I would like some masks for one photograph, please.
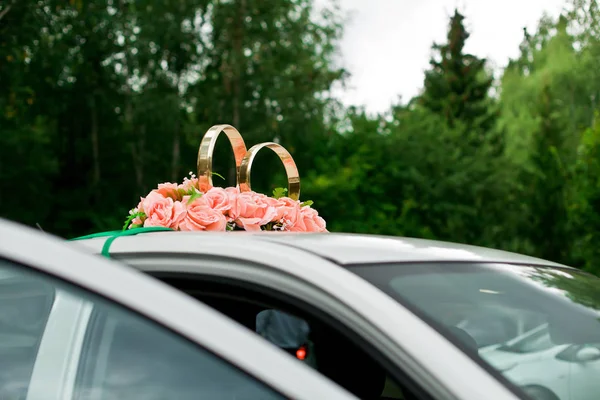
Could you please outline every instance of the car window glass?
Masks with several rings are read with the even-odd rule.
[[[305,344],[308,339],[308,335],[310,331],[310,327],[306,321],[290,314],[278,310],[270,309],[265,309],[257,314],[256,319],[256,332],[271,342],[282,348],[297,348]]]
[[[324,376],[361,399],[397,399],[416,400],[426,396],[424,391],[398,371],[387,370],[377,356],[385,358],[386,354],[376,354],[368,337],[363,337],[340,323],[335,315],[326,314],[290,293],[279,292],[273,288],[235,280],[228,281],[220,279],[214,280],[203,276],[173,275],[162,276],[157,274],[157,278],[214,308],[248,328],[311,367]],[[363,345],[371,349],[366,352]]]
[[[302,362],[307,364],[318,371],[322,370],[324,362],[334,369],[342,372],[335,381],[350,390],[346,376],[342,376],[344,370],[351,374],[353,353],[359,351],[349,343],[343,349],[349,354],[330,354],[329,349],[324,349],[320,339],[331,340],[344,343],[347,341],[341,335],[330,337],[325,339],[322,334],[317,333],[316,344],[314,340],[311,324],[302,318],[285,311],[270,308],[261,310],[256,316],[256,332],[273,344],[294,356]],[[379,388],[374,390],[376,396],[388,399],[405,399],[402,391],[394,381],[388,377],[381,370],[381,377],[377,383],[377,378],[369,377],[367,373],[357,376],[355,381],[360,384],[362,378],[365,387],[372,385]],[[369,357],[361,354],[356,354],[357,364]],[[319,355],[326,351],[323,357],[330,358],[319,363]],[[366,362],[373,363],[372,359]]]
[[[519,333],[524,333],[529,332],[543,325],[545,321],[545,317],[537,313],[527,313],[525,319],[523,332]]]
[[[451,340],[469,342],[474,345],[462,348],[467,354],[494,371],[497,377],[537,399],[597,400],[600,387],[597,377],[600,366],[600,349],[594,346],[600,342],[600,279],[573,269],[477,262],[459,263],[410,263],[356,266],[348,268],[414,311]],[[500,329],[509,325],[518,329]]]
[[[83,347],[83,354],[77,387],[78,400],[110,400],[115,399],[142,400],[176,399],[181,400],[202,398],[213,399],[281,399],[282,397],[256,380],[248,376],[216,356],[210,353],[145,319],[103,302],[96,302],[93,320]]]
[[[555,346],[551,339],[547,324],[545,324],[531,333],[523,336],[523,337],[500,346],[497,350],[505,352],[525,354],[526,353],[533,353],[549,349]]]
[[[309,323],[303,319],[289,313],[280,310],[272,309],[265,309],[256,314],[256,332],[271,343],[311,366],[316,367],[315,347],[309,336],[311,329]]]
[[[54,288],[36,276],[16,270],[6,261],[0,259],[0,399],[25,399],[27,394],[38,350],[46,325],[54,299]]]
[[[62,384],[63,393],[72,393],[63,399],[92,400],[171,400],[213,399],[218,400],[277,400],[285,398],[261,382],[216,355],[152,321],[101,297],[58,280],[0,259],[0,367],[0,399],[25,400],[33,385],[55,389]],[[91,311],[86,318],[66,320],[59,317],[68,297],[71,301],[85,304]],[[46,337],[55,337],[57,332],[80,331],[86,335],[81,342],[65,336],[62,343],[44,341]],[[53,368],[65,368],[59,376],[65,377],[63,382],[49,382],[48,377],[51,372],[37,365],[49,365]],[[77,372],[74,384],[68,377],[72,370]],[[57,345],[67,350],[61,353],[55,351]],[[66,363],[58,363],[60,357],[65,357]]]
[[[518,333],[518,326],[517,321],[512,320],[508,317],[501,314],[492,312],[488,315],[479,314],[477,309],[473,308],[465,313],[464,319],[456,325],[465,331],[473,337],[479,347],[484,347],[503,342],[515,337]]]

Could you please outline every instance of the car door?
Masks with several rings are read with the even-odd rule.
[[[243,328],[212,309],[165,285],[156,280],[110,261],[74,250],[61,240],[4,220],[0,221],[0,398],[14,400],[84,400],[141,399],[148,400],[209,398],[214,399],[356,399],[343,390]]]
[[[519,397],[511,391],[509,382],[501,383],[478,365],[469,357],[439,334],[425,322],[375,288],[356,276],[313,255],[290,247],[262,242],[260,246],[238,234],[225,238],[208,235],[200,242],[192,235],[178,235],[176,240],[165,240],[165,235],[148,235],[137,238],[122,238],[112,243],[111,257],[120,258],[135,267],[160,278],[184,291],[194,290],[195,282],[230,282],[232,287],[245,287],[257,293],[266,293],[283,300],[287,306],[297,305],[314,311],[313,316],[328,320],[346,334],[355,338],[385,364],[396,382],[402,380],[416,397],[397,395],[391,398],[443,399],[478,400],[485,398],[513,400]],[[102,248],[101,241],[97,243],[76,243],[88,249]],[[344,387],[359,390],[354,381]],[[245,319],[246,326],[251,327],[252,321]],[[235,312],[239,309],[233,303],[231,310]],[[220,291],[208,287],[208,291],[216,292]]]

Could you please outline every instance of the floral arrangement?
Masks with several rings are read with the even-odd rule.
[[[131,210],[123,229],[159,226],[181,231],[228,231],[235,230],[258,231],[262,230],[304,232],[327,232],[325,222],[311,206],[313,201],[300,202],[285,196],[287,189],[281,188],[274,189],[273,198],[253,191],[242,192],[236,187],[212,187],[204,192],[200,190],[197,177],[190,172],[190,178],[185,178],[182,184],[168,183],[161,183],[145,197],[141,199],[137,207]]]
[[[281,145],[271,142],[258,144],[247,150],[241,134],[232,125],[215,125],[208,130],[201,141],[198,158],[198,177],[191,172],[181,184],[171,183],[161,183],[145,197],[141,198],[139,204],[130,211],[122,230],[145,227],[162,227],[180,231],[226,231],[237,230],[256,231],[327,232],[326,223],[312,207],[313,201],[299,202],[300,180],[297,168],[291,155]],[[270,149],[278,155],[284,165],[288,179],[288,189],[280,188],[274,189],[272,197],[252,191],[250,185],[250,171],[256,152],[265,147]],[[212,186],[212,175],[223,177],[211,171],[214,145],[220,133],[225,133],[232,147],[236,164],[236,186],[224,188]]]

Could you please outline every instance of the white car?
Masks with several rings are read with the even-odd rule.
[[[304,346],[298,354],[301,359],[312,355],[311,366],[361,399],[450,399],[465,400],[533,398],[539,400],[556,400],[560,395],[536,386],[522,385],[518,377],[507,375],[479,355],[477,342],[457,324],[493,309],[502,309],[534,316],[533,324],[547,323],[554,343],[583,345],[600,342],[600,325],[597,311],[600,307],[600,279],[578,270],[540,259],[490,249],[433,241],[368,235],[225,232],[151,232],[128,236],[110,233],[74,241],[73,245],[122,261],[211,306],[281,347]],[[283,316],[289,316],[286,336],[276,329],[269,331],[256,318],[265,311],[282,316],[277,324],[280,328],[287,324]],[[600,392],[571,387],[570,396],[559,400],[598,400]],[[541,363],[537,373],[543,376],[551,366]],[[574,382],[584,376],[571,374],[569,379]]]
[[[295,399],[328,399],[347,400],[356,398],[341,388],[230,319],[185,294],[128,267],[86,253],[61,240],[0,219],[0,400],[78,400]]]

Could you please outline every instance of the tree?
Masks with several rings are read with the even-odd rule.
[[[567,207],[566,203],[567,173],[564,167],[561,151],[564,147],[564,128],[559,107],[549,88],[549,82],[543,88],[538,104],[539,125],[533,136],[531,156],[531,164],[532,168],[523,178],[528,184],[531,212],[531,219],[524,219],[523,229],[528,232],[532,242],[537,244],[537,252],[540,257],[558,262],[564,262],[570,246],[570,236],[567,229],[568,225]]]
[[[596,123],[591,127],[585,130],[582,136],[569,193],[569,221],[573,229],[574,240],[573,255],[586,271],[596,274],[600,273],[600,249],[597,244],[600,237],[600,197],[600,120],[596,117]]]
[[[465,126],[465,132],[476,145],[481,144],[483,135],[490,136],[494,135],[496,120],[496,112],[492,109],[489,94],[493,79],[486,70],[486,60],[464,52],[465,44],[470,35],[464,25],[464,16],[456,10],[450,20],[446,44],[433,44],[434,55],[430,61],[431,69],[425,72],[424,91],[420,98],[420,103],[433,112],[443,116],[452,129],[459,123]],[[499,139],[497,133],[494,139]],[[492,138],[488,137],[483,140]]]
[[[342,26],[334,0],[317,14],[312,0],[237,0],[233,1],[199,0],[176,1],[128,0],[71,1],[47,0],[25,2],[0,2],[0,195],[1,216],[33,225],[38,221],[45,230],[65,237],[120,226],[123,214],[160,181],[177,181],[195,168],[198,146],[204,132],[213,124],[231,123],[240,129],[248,146],[278,139],[294,156],[303,177],[314,167],[314,154],[324,151],[330,131],[324,121],[332,104],[330,87],[346,73],[333,63]],[[268,185],[283,186],[284,169],[275,155],[265,150],[254,167],[253,189],[270,192]],[[215,170],[226,175],[230,153],[224,138],[217,143]],[[13,196],[15,188],[28,195]]]
[[[207,51],[209,61],[204,71],[204,76],[191,89],[196,97],[196,115],[207,127],[218,121],[228,121],[240,130],[249,146],[266,141],[280,141],[292,154],[301,172],[314,168],[314,159],[329,135],[324,122],[331,99],[331,86],[345,77],[345,71],[335,65],[334,58],[337,54],[336,43],[342,33],[340,15],[336,7],[325,7],[318,15],[312,0],[283,1],[277,0],[237,0],[228,2],[214,2],[211,13],[210,47]],[[261,160],[253,169],[253,187],[260,191],[270,191],[274,182],[273,172],[283,176],[283,169],[275,156],[266,152],[259,155]],[[217,143],[215,168],[233,180],[234,171],[227,146],[221,147]],[[197,146],[200,134],[196,133],[190,140]]]

